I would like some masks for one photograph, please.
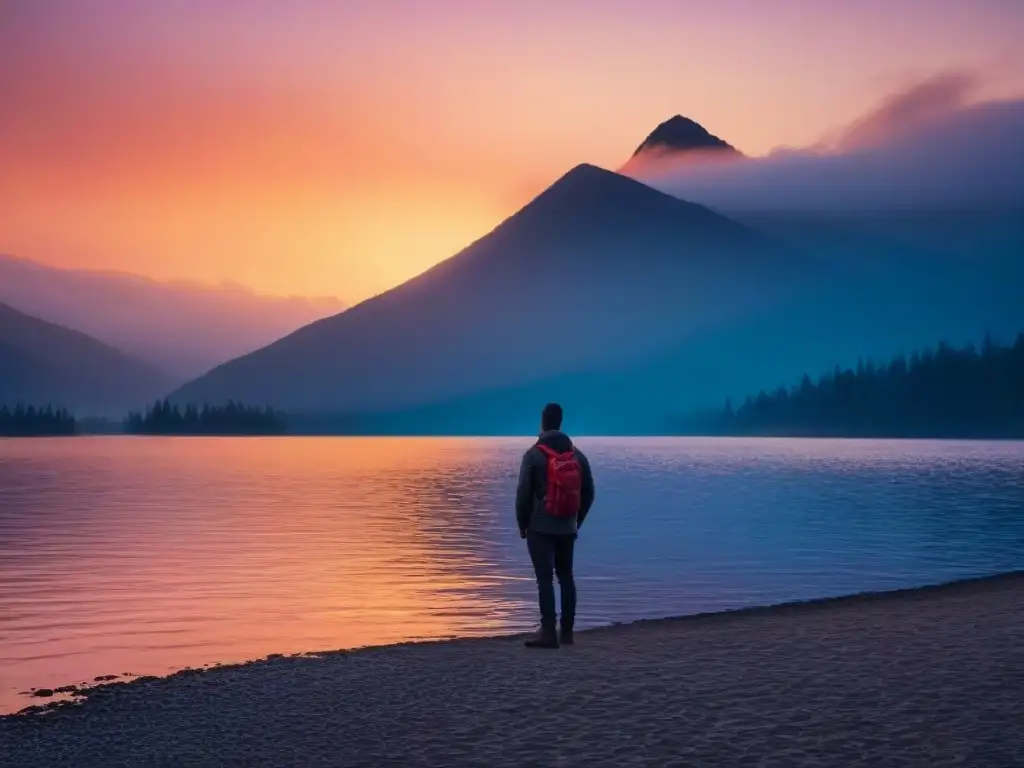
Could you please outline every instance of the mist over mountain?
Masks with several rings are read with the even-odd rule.
[[[129,274],[55,268],[20,258],[0,255],[0,300],[21,311],[58,324],[78,329],[139,359],[146,360],[180,382],[204,372],[218,364],[258,348],[314,320],[340,311],[344,306],[335,298],[272,297],[258,295],[238,285],[208,286],[184,282],[165,283]]]
[[[696,165],[667,161],[638,168],[632,175],[660,189],[734,215],[772,212],[872,214],[912,211],[1017,211],[1024,206],[1024,146],[1019,138],[1024,130],[1024,99],[980,103],[968,101],[974,81],[965,73],[950,73],[927,80],[886,99],[873,110],[812,147],[779,150],[763,158],[747,158],[728,164]]]
[[[73,410],[80,416],[120,417],[127,408],[135,407],[163,393],[171,383],[170,379],[149,365],[82,333],[25,314],[0,302],[0,404],[52,405]]]
[[[253,403],[268,403],[293,413],[307,411],[346,413],[410,408],[494,388],[514,386],[593,366],[626,365],[688,338],[697,338],[782,301],[816,278],[816,265],[738,223],[614,173],[586,165],[575,168],[485,237],[422,275],[334,317],[318,321],[261,350],[221,366],[175,393],[177,401],[216,402],[231,397]]]
[[[982,102],[971,100],[979,81],[968,72],[950,72],[936,75],[884,99],[873,109],[809,148],[780,150],[762,158],[746,158],[727,164],[697,166],[668,160],[639,169],[632,175],[666,192],[705,204],[815,257],[871,272],[878,281],[904,282],[918,299],[930,295],[958,311],[966,305],[1002,305],[1010,316],[1018,302],[1008,288],[1024,279],[1024,130],[1024,99]]]

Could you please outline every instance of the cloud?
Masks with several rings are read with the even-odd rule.
[[[632,175],[666,192],[728,212],[915,209],[919,208],[1024,208],[1024,98],[1003,101],[969,102],[977,78],[965,73],[947,73],[927,80],[885,99],[876,107],[835,134],[810,147],[777,151],[763,158],[742,159],[726,164],[698,166],[679,164],[649,166]]]
[[[862,117],[854,121],[842,131],[831,148],[836,151],[847,151],[883,145],[892,140],[909,135],[955,113],[966,105],[969,95],[979,85],[977,76],[967,72],[949,72],[934,76],[903,91],[885,98],[880,105]]]

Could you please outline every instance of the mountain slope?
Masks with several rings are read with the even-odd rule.
[[[82,415],[120,415],[126,408],[136,406],[166,391],[170,380],[153,368],[82,333],[26,315],[5,304],[0,304],[0,403],[51,404],[68,408]]]
[[[182,381],[206,372],[218,364],[258,348],[314,320],[337,312],[344,307],[335,299],[282,298],[257,295],[237,285],[208,286],[185,283],[163,283],[130,274],[54,268],[24,259],[0,255],[0,301],[32,316],[80,330],[139,359],[149,362]]]
[[[450,259],[402,285],[334,317],[318,321],[265,348],[221,366],[183,388],[173,396],[182,401],[219,401],[231,397],[290,410],[350,412],[409,407],[496,387],[513,386],[558,373],[638,358],[776,301],[812,276],[810,265],[740,224],[614,173],[584,164],[572,170],[495,230]]]

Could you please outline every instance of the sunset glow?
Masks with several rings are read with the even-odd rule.
[[[579,161],[617,168],[654,125],[676,112],[689,115],[748,154],[813,143],[862,116],[888,92],[941,71],[971,71],[982,82],[978,98],[1017,94],[1024,88],[1024,58],[1018,49],[1024,11],[1018,3],[905,0],[838,4],[803,1],[695,3],[686,1],[466,3],[459,0],[290,3],[174,0],[150,4],[102,0],[6,1],[0,13],[0,251],[63,266],[129,271],[162,279],[233,280],[271,294],[331,294],[352,301],[385,290],[459,250],[499,222]]]

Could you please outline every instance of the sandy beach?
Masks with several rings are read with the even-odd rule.
[[[937,587],[703,616],[636,623],[579,633],[577,646],[553,651],[528,651],[517,637],[426,643],[256,661],[249,664],[100,687],[81,704],[45,714],[0,718],[0,765],[9,768],[28,766],[732,766],[1024,766],[1024,573]]]

